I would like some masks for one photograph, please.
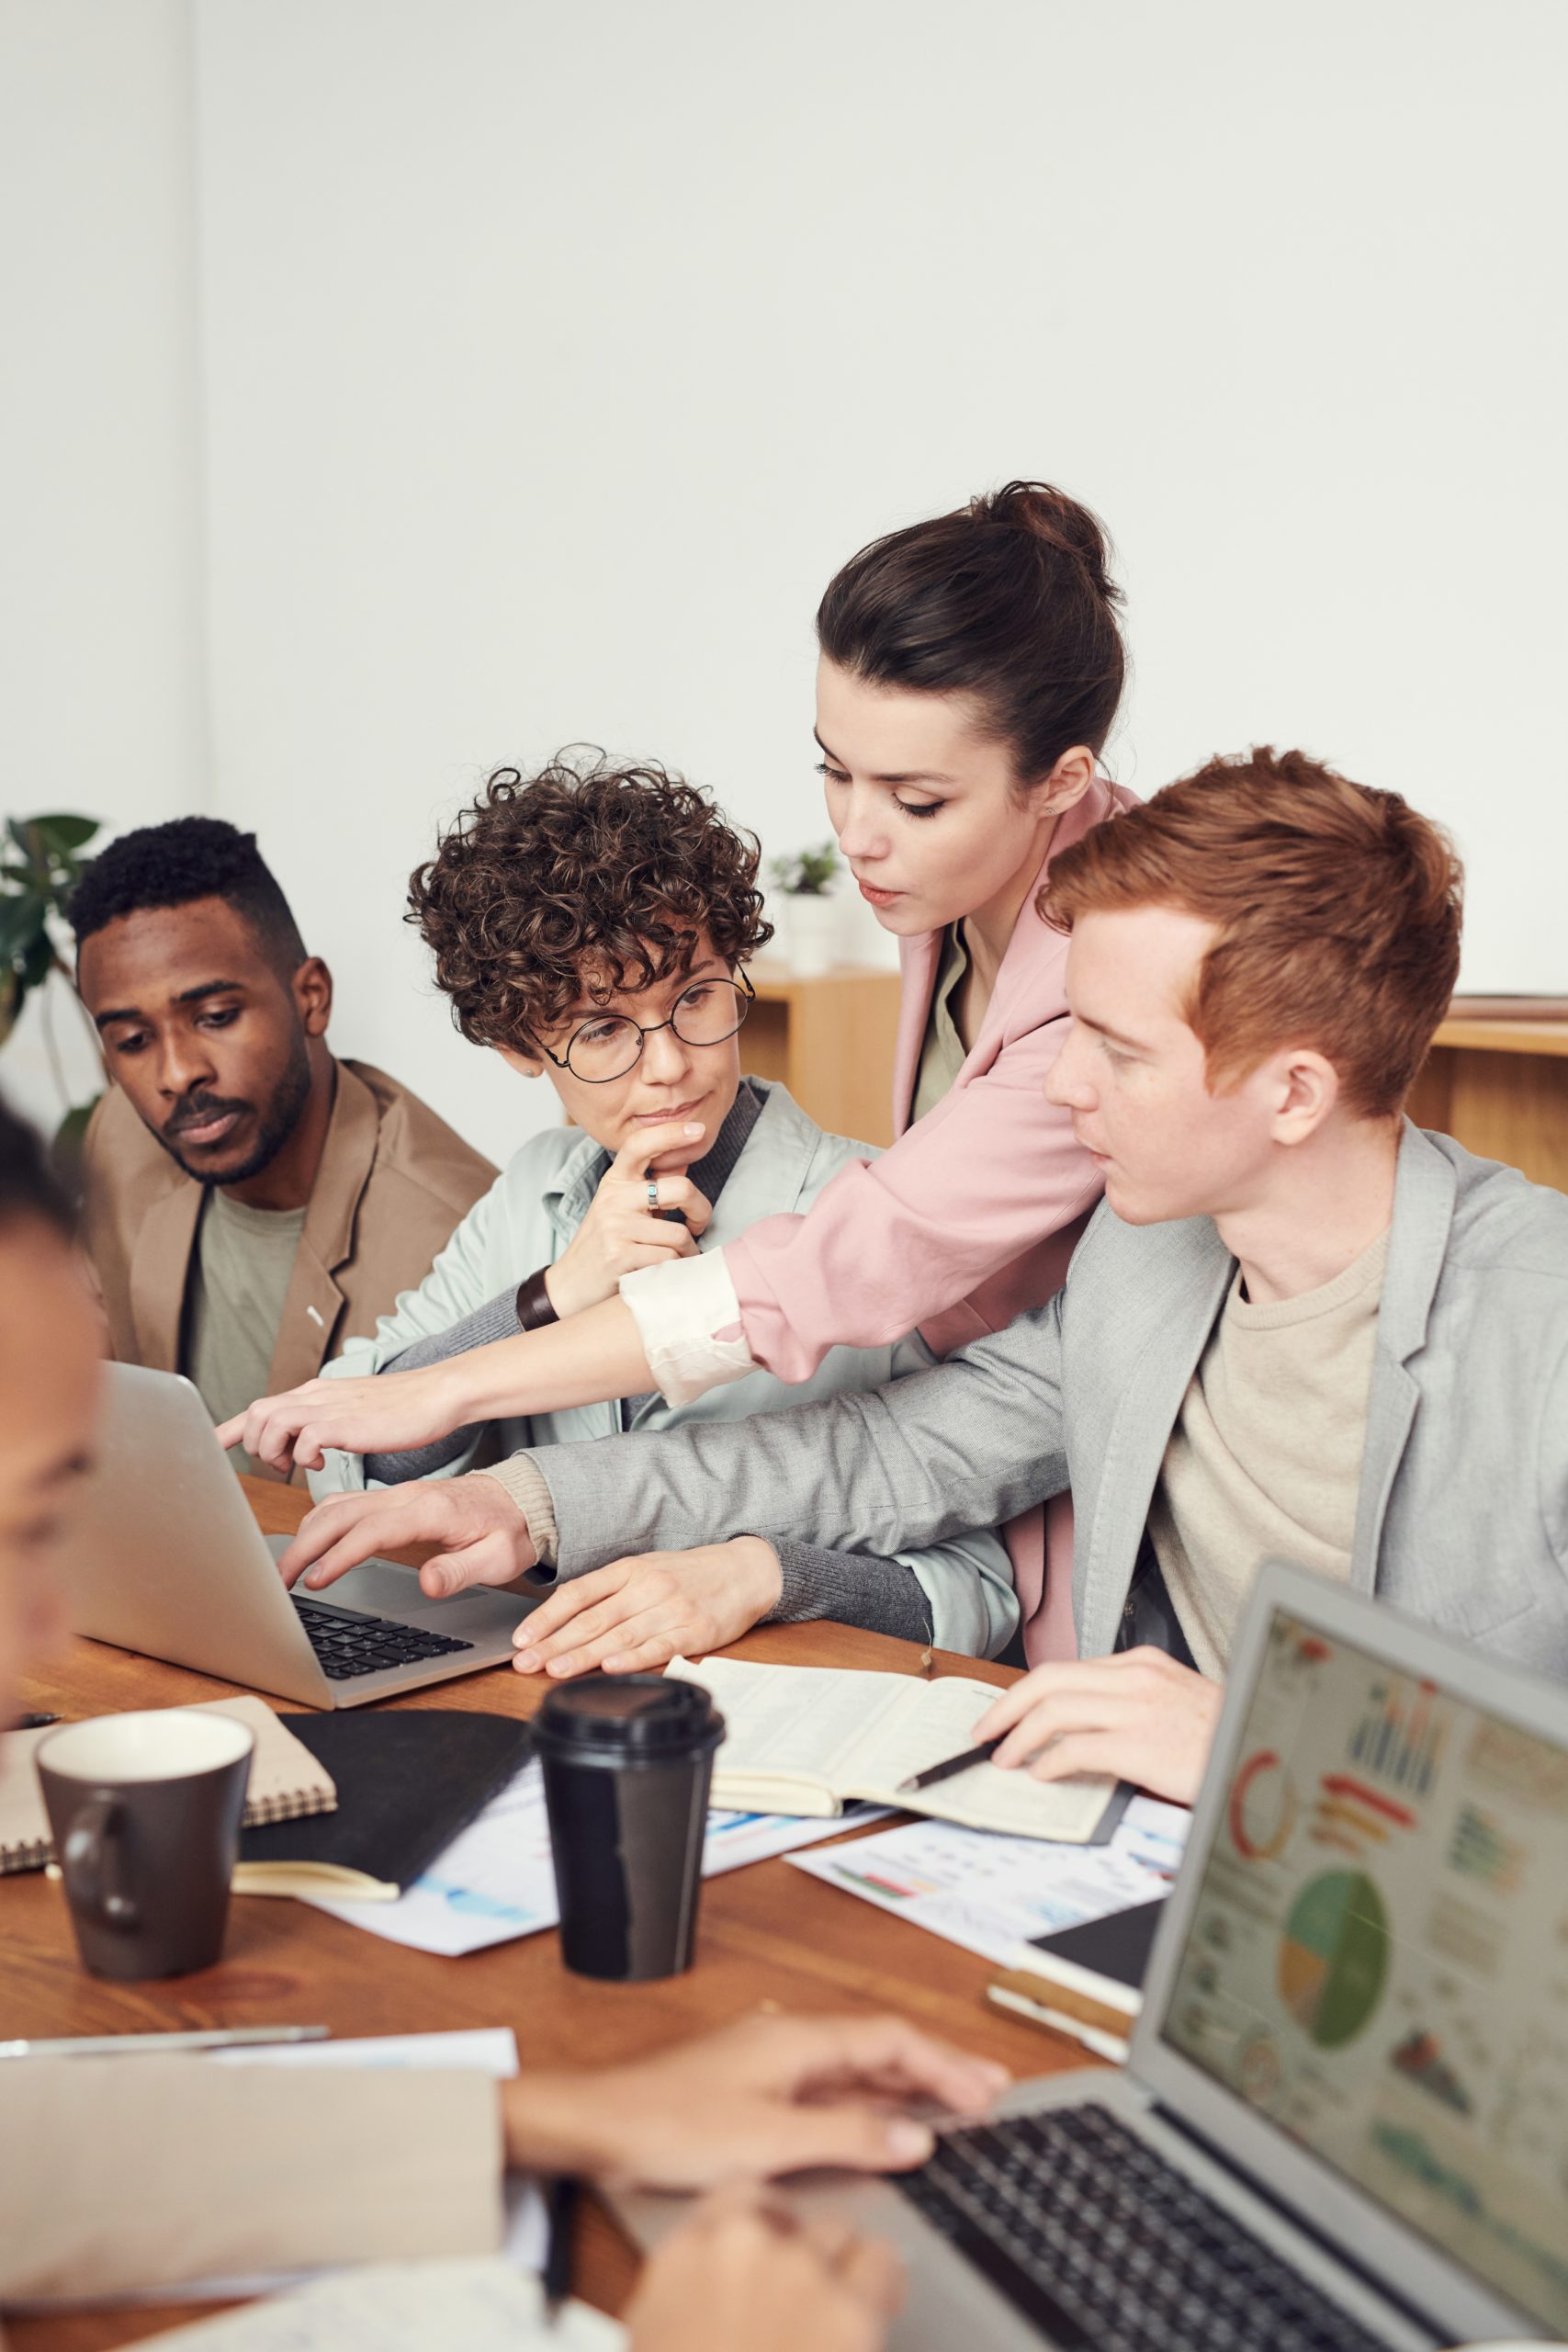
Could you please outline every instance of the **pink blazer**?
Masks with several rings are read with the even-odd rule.
[[[894,1079],[895,1144],[879,1160],[846,1166],[806,1214],[765,1218],[725,1250],[753,1361],[789,1382],[806,1379],[833,1345],[885,1345],[915,1327],[942,1354],[1050,1298],[1063,1281],[1073,1247],[1101,1189],[1092,1165],[1074,1140],[1067,1114],[1045,1102],[1043,1086],[1066,1035],[1066,941],[1035,913],[1036,883],[1019,915],[979,1035],[946,1097],[913,1125],[909,1113],[942,938],[935,932],[901,944],[903,988]],[[1071,1607],[1071,1505],[1050,1511],[1050,1577],[1040,1510],[1007,1529],[1031,1661],[1077,1655]],[[1134,796],[1100,778],[1057,825],[1052,855],[1133,803]]]

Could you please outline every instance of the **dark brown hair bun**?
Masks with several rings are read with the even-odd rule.
[[[1075,745],[1100,752],[1114,721],[1125,677],[1125,654],[1116,616],[1122,597],[1110,576],[1111,549],[1103,527],[1089,510],[1050,484],[1015,481],[958,510],[891,534],[859,551],[831,582],[818,613],[818,643],[828,659],[867,682],[930,693],[967,694],[978,705],[984,725],[1010,746],[1020,784],[1039,783]]]
[[[976,519],[1027,531],[1051,548],[1083,562],[1098,594],[1115,608],[1123,603],[1122,592],[1110,576],[1111,544],[1100,522],[1088,508],[1050,484],[1013,480],[996,492],[971,500],[967,512]]]

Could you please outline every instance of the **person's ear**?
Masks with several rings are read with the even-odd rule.
[[[540,1077],[546,1066],[542,1057],[504,1046],[495,1046],[495,1050],[511,1069],[520,1076],[531,1079]]]
[[[1302,1046],[1279,1055],[1271,1076],[1274,1104],[1272,1123],[1274,1140],[1289,1148],[1298,1147],[1318,1132],[1337,1103],[1340,1091],[1339,1075],[1332,1063],[1316,1050]]]
[[[333,1001],[333,982],[329,968],[321,957],[310,956],[296,968],[290,986],[306,1035],[313,1038],[324,1035],[329,1025]]]
[[[1071,748],[1061,755],[1035,796],[1036,806],[1043,812],[1060,814],[1074,806],[1084,797],[1095,776],[1097,764],[1094,753],[1082,745]]]

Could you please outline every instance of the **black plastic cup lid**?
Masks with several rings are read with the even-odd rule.
[[[551,1690],[535,1721],[536,1739],[561,1748],[617,1749],[637,1758],[682,1753],[712,1745],[723,1735],[724,1722],[706,1690],[698,1684],[655,1675],[629,1675],[618,1677],[596,1676]]]

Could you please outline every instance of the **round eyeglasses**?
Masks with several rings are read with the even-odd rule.
[[[555,1066],[589,1083],[608,1083],[629,1073],[641,1057],[647,1037],[668,1026],[682,1042],[695,1046],[717,1045],[736,1034],[746,1019],[755,992],[743,972],[735,980],[705,978],[682,991],[665,1023],[643,1025],[624,1015],[600,1015],[582,1023],[570,1039],[563,1056],[540,1043],[540,1048]]]

